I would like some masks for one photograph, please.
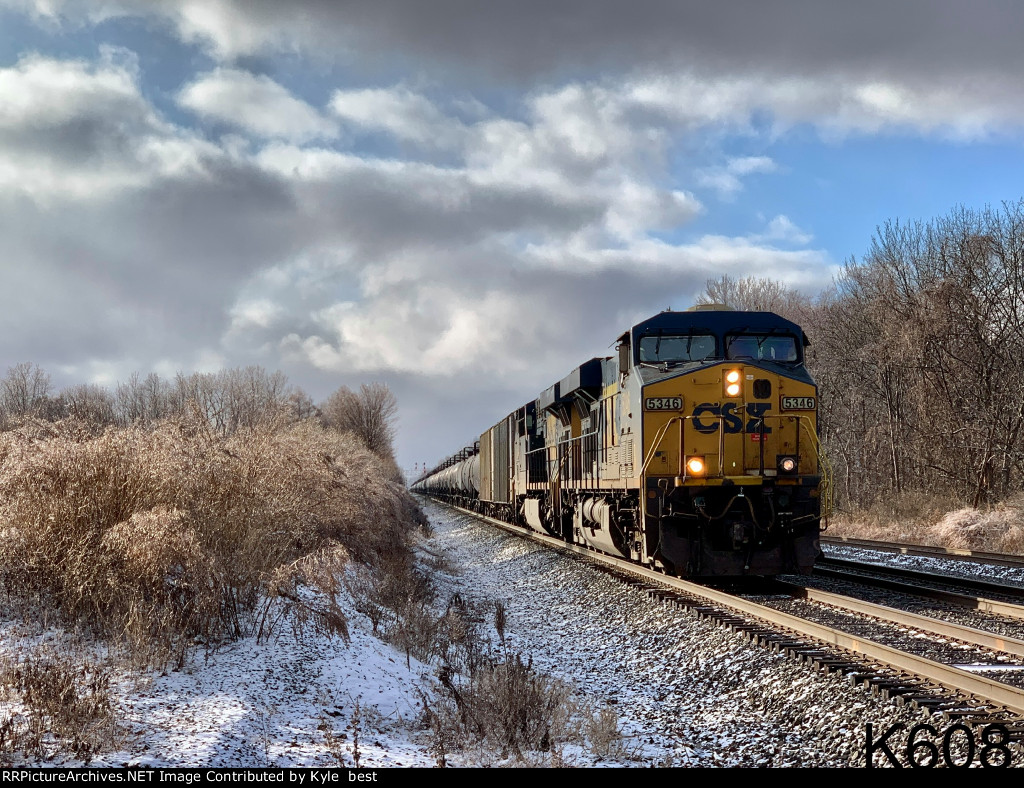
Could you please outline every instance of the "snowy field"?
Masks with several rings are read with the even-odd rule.
[[[613,709],[622,737],[599,755],[584,742],[526,756],[530,765],[623,766],[862,766],[865,723],[880,729],[896,722],[919,723],[918,714],[875,699],[837,678],[814,673],[685,613],[664,606],[578,560],[552,553],[453,511],[427,503],[435,534],[425,548],[445,556],[452,571],[436,574],[442,604],[454,594],[481,604],[502,601],[507,609],[506,645],[545,673],[571,683],[579,703],[592,710]],[[125,674],[114,688],[120,723],[116,750],[102,754],[92,765],[213,766],[356,766],[383,767],[436,766],[432,735],[423,723],[422,696],[434,687],[436,667],[418,663],[374,637],[367,617],[348,610],[351,641],[308,634],[299,640],[286,631],[271,642],[238,641],[209,654],[198,649],[182,670],[142,676]],[[40,640],[23,625],[8,621],[0,629],[0,656],[11,656]],[[472,747],[447,754],[448,766],[517,765],[523,763]]]

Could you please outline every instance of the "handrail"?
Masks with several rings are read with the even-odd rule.
[[[828,519],[833,512],[834,502],[833,472],[830,461],[821,446],[820,440],[815,430],[810,429],[806,421],[801,420],[800,424],[809,437],[817,458],[820,471],[821,480],[819,484],[819,494],[820,516],[824,523],[822,530],[827,529]]]
[[[553,462],[547,457],[547,453],[553,448],[557,450],[562,447],[568,447],[574,443],[579,442],[581,450],[583,446],[583,440],[600,434],[597,429],[581,435],[560,440],[551,445],[546,445],[526,452],[526,457],[544,452],[548,479],[545,483],[550,486],[558,483],[568,460],[572,455],[570,451],[565,451],[560,458]],[[551,473],[551,465],[554,465],[554,474]],[[600,474],[588,474],[599,478]],[[572,481],[583,481],[574,479]]]
[[[683,420],[684,419],[693,417],[673,416],[664,424],[655,436],[650,452],[643,462],[639,476],[643,476],[649,465],[655,455],[657,450],[667,433],[668,429],[674,422]]]

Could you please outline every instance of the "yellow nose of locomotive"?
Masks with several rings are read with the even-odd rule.
[[[817,474],[816,430],[815,417],[816,391],[813,385],[770,372],[761,367],[732,363],[725,363],[650,384],[644,388],[644,438],[645,474],[649,477],[673,477],[673,485],[738,483],[755,485],[770,477],[784,483],[784,478]]]

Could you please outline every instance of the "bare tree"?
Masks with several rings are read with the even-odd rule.
[[[362,384],[358,393],[343,387],[334,392],[321,407],[325,425],[341,431],[349,431],[358,436],[371,451],[384,458],[393,459],[393,449],[392,445],[397,414],[397,400],[386,384],[380,383]]]
[[[287,377],[279,371],[270,374],[257,365],[221,371],[217,377],[217,382],[224,393],[226,412],[227,428],[230,433],[242,427],[250,427],[275,415],[288,407],[288,390]]]
[[[0,401],[6,414],[12,416],[35,415],[43,415],[47,408],[51,387],[49,375],[37,365],[27,362],[22,362],[8,369],[7,375],[0,383]]]
[[[773,279],[750,276],[739,279],[724,275],[716,279],[707,280],[704,291],[698,295],[696,300],[698,304],[720,304],[734,309],[748,311],[771,311],[798,322],[811,307],[811,299],[781,282]]]
[[[314,403],[311,397],[302,389],[298,387],[293,387],[287,397],[287,405],[292,418],[296,421],[302,421],[308,419],[318,419],[322,417],[321,411]]]
[[[115,398],[106,388],[93,384],[81,384],[64,389],[60,394],[61,414],[84,420],[98,426],[105,426],[115,423]]]
[[[124,425],[136,423],[148,424],[168,416],[175,411],[171,386],[168,382],[163,380],[155,373],[151,373],[143,379],[138,373],[133,373],[127,382],[118,383],[115,393],[115,411],[117,422]]]
[[[840,477],[847,502],[862,507],[883,501],[892,508],[908,495],[931,499],[940,496],[974,506],[996,502],[1019,490],[1024,476],[1024,206],[1023,202],[981,211],[958,209],[932,222],[888,223],[878,230],[864,259],[845,264],[831,301],[823,301],[809,319],[814,342],[811,362],[821,390],[823,437]]]

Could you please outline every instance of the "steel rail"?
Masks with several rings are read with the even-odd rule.
[[[870,616],[902,626],[926,630],[931,633],[961,641],[968,644],[998,651],[1024,658],[1024,640],[997,634],[901,610],[816,589],[780,581],[780,585],[809,601],[830,605],[848,611]]]
[[[831,536],[821,535],[820,542],[825,545],[853,547],[884,552],[924,557],[955,559],[962,561],[1024,569],[1024,556],[1001,553],[978,551],[956,548],[920,545],[897,542],[887,542],[839,536]]]
[[[981,702],[1005,708],[1019,715],[1024,715],[1024,690],[921,657],[777,610],[730,594],[651,570],[625,560],[604,554],[458,507],[443,504],[517,535],[528,538],[562,551],[584,556],[590,560],[724,607],[774,626],[782,627],[790,631],[863,656],[903,672],[911,673],[955,692],[973,696]]]
[[[887,576],[909,579],[927,583],[943,583],[947,585],[956,585],[976,591],[1016,597],[1024,597],[1024,586],[1018,586],[997,582],[948,574],[875,564],[870,562],[824,556],[816,562],[816,566],[837,567],[859,571],[871,572]]]
[[[962,607],[1013,619],[1024,620],[1024,606],[1008,602],[915,585],[881,577],[874,577],[837,569],[815,566],[815,575],[838,579],[884,589],[892,590],[927,599],[944,602]]]

